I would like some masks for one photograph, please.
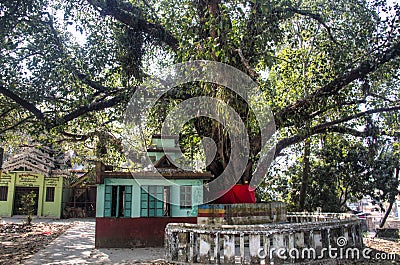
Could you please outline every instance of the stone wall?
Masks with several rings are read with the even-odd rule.
[[[288,222],[291,223],[296,223],[315,222],[319,222],[337,220],[356,220],[358,219],[355,215],[347,213],[321,213],[315,212],[317,213],[307,212],[288,212],[286,216]]]
[[[282,202],[270,202],[268,203],[260,203],[252,204],[254,203],[240,204],[214,204],[200,205],[198,211],[198,224],[223,225],[235,225],[260,224],[286,222],[286,204]]]
[[[311,215],[304,216],[304,220],[309,220],[302,223],[292,223],[249,225],[222,225],[188,224],[167,224],[165,236],[166,258],[171,262],[183,264],[192,264],[196,263],[207,264],[232,264],[236,263],[245,264],[284,264],[302,263],[310,264],[316,261],[325,263],[334,261],[326,250],[334,247],[338,252],[341,248],[343,254],[348,249],[360,250],[362,246],[362,234],[359,220],[351,217],[342,216],[335,220],[333,216],[319,214],[313,220]],[[301,214],[295,214],[295,217],[301,219]],[[318,221],[324,218],[327,220]]]

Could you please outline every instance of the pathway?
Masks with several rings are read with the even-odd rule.
[[[59,264],[132,264],[136,263],[145,264],[154,264],[161,263],[164,253],[164,248],[149,248],[127,249],[94,249],[95,233],[95,224],[94,220],[81,220],[74,222],[72,227],[46,247],[31,257],[25,264],[30,265]]]

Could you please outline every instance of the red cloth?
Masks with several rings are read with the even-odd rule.
[[[229,204],[250,203],[256,203],[255,190],[256,189],[250,189],[248,184],[242,185],[238,184],[233,186],[230,190],[227,190],[221,191],[222,196],[215,200],[213,203],[218,204]]]

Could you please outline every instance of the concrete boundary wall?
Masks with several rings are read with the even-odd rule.
[[[362,234],[359,220],[349,215],[343,214],[334,219],[335,214],[319,214],[315,215],[307,214],[302,217],[301,213],[296,214],[288,214],[288,219],[297,218],[307,220],[307,222],[297,223],[246,225],[214,225],[192,224],[168,224],[166,228],[165,239],[166,257],[168,261],[181,264],[194,264],[198,263],[205,264],[272,264],[299,264],[303,263],[310,264],[317,262],[329,263],[332,259],[324,249],[335,248],[343,251],[362,248]],[[293,258],[288,255],[286,259],[279,258],[278,251],[283,251],[295,253],[301,253],[305,250],[309,251],[310,248],[316,251],[311,254],[311,258],[301,256]],[[337,244],[340,238],[345,240],[346,244],[342,246]]]

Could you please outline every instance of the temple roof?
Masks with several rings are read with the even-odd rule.
[[[57,158],[50,156],[51,150],[47,148],[43,149],[44,151],[32,146],[22,147],[21,151],[17,154],[10,158],[5,161],[2,168],[4,172],[17,171],[30,171],[34,173],[43,174],[46,176],[56,175],[59,176],[69,176],[69,172],[65,169],[66,165],[66,161],[65,157]]]
[[[167,179],[190,179],[209,180],[212,178],[212,174],[209,172],[200,172],[190,171],[178,168],[171,162],[171,158],[167,155],[164,155],[155,165],[156,171],[148,170],[140,171],[136,172],[120,171],[114,171],[101,162],[100,161],[96,162],[96,183],[100,184],[103,183],[105,178],[109,178],[130,179],[134,178],[145,179],[152,179],[156,180]]]
[[[155,168],[160,169],[177,169],[177,168],[172,161],[173,161],[170,156],[166,154],[162,157],[157,162],[154,166]]]

